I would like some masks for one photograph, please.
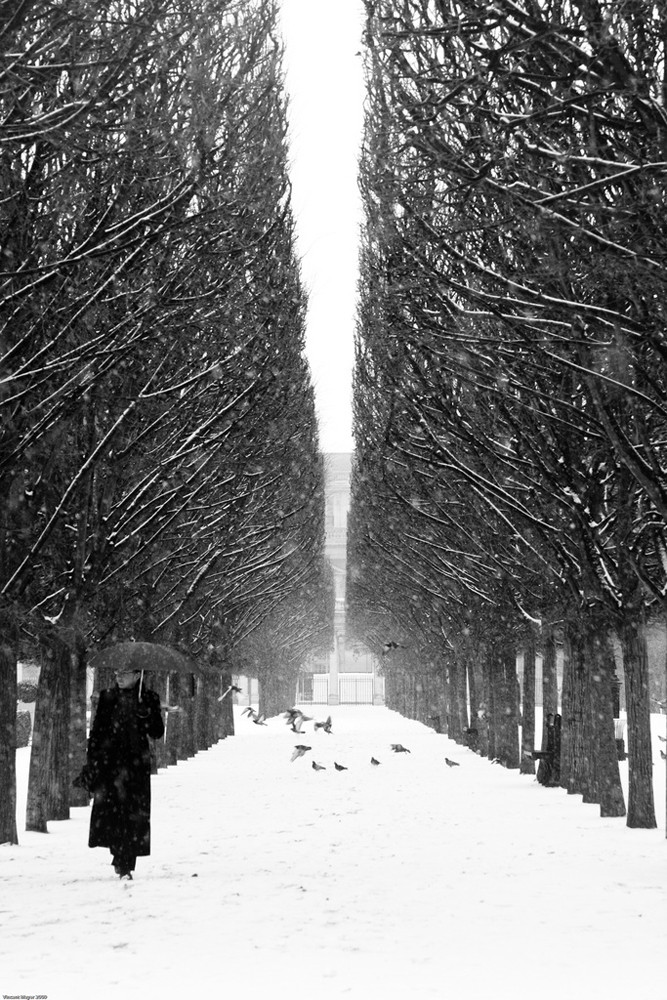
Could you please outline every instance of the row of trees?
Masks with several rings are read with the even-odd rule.
[[[306,655],[331,645],[334,587],[324,553],[324,482],[310,374],[303,355],[306,300],[295,252],[287,166],[285,106],[275,0],[150,0],[65,3],[24,0],[0,20],[0,347],[2,355],[0,465],[0,841],[15,841],[14,735],[17,657],[35,656],[42,662],[33,742],[28,814],[37,830],[78,803],[68,778],[85,746],[85,661],[90,644],[132,638],[176,644],[216,671],[224,688],[232,671],[268,676],[275,665],[285,692]]]
[[[535,654],[541,650],[545,663],[545,711],[556,712],[555,650],[564,647],[562,784],[609,815],[624,815],[612,713],[615,638],[622,648],[628,720],[629,784],[627,823],[634,828],[655,826],[645,625],[652,617],[664,619],[667,588],[667,336],[667,149],[666,10],[651,0],[500,0],[490,6],[467,0],[366,0],[368,108],[360,174],[365,210],[354,392],[356,449],[348,548],[348,617],[353,635],[379,652],[388,639],[399,644],[386,659],[390,697],[418,713],[444,700],[451,735],[462,739],[481,713],[489,723],[487,752],[509,766],[532,770]],[[524,653],[523,748],[518,745],[517,651]]]

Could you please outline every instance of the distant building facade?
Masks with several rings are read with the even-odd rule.
[[[326,508],[326,554],[332,566],[334,575],[336,607],[334,625],[334,647],[328,657],[313,658],[300,679],[297,695],[297,701],[325,704],[384,704],[384,679],[377,671],[377,661],[369,651],[356,651],[347,645],[345,625],[347,520],[350,503],[351,453],[329,453],[324,456]]]

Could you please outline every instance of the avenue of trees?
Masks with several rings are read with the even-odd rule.
[[[610,816],[627,815],[619,777],[612,705],[615,665],[612,642],[622,651],[629,765],[628,826],[655,827],[646,638],[646,623],[665,620],[667,485],[667,8],[650,0],[366,0],[367,109],[360,178],[365,208],[354,385],[355,456],[348,544],[348,629],[356,639],[384,656],[388,705],[423,719],[439,714],[450,736],[464,742],[475,728],[481,753],[532,774],[535,657],[544,661],[544,713],[562,713],[561,784]],[[564,650],[562,702],[557,701],[556,648]],[[520,707],[516,671],[517,653],[524,659],[524,695]]]
[[[193,699],[192,710],[169,725],[174,753],[191,753],[229,731],[230,699],[219,702],[233,672],[259,676],[268,703],[291,703],[296,674],[306,657],[331,645],[334,597],[331,569],[324,556],[324,480],[310,374],[303,355],[306,300],[295,253],[287,165],[286,113],[275,0],[25,1],[2,5],[0,16],[0,649],[0,842],[16,842],[14,761],[17,657],[41,663],[28,796],[28,827],[39,830],[88,799],[70,785],[86,747],[86,658],[93,645],[131,638],[174,645],[195,658],[207,674],[194,685],[172,676],[170,701]]]

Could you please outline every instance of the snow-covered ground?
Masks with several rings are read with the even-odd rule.
[[[658,734],[665,735],[665,716],[654,716],[657,830],[628,830],[624,819],[602,820],[597,807],[490,763],[426,728],[382,707],[305,708],[318,718],[333,713],[331,736],[306,724],[304,736],[296,737],[279,717],[257,727],[236,708],[237,735],[153,778],[152,856],[138,861],[134,882],[120,882],[112,872],[108,851],[87,849],[89,808],[73,809],[71,821],[49,823],[49,835],[27,834],[19,814],[20,846],[0,846],[0,996],[46,997],[50,1000],[301,997],[397,1000],[513,1000],[518,996],[580,1000],[634,996],[666,997],[667,845],[665,838],[665,775]],[[29,751],[19,751],[20,805],[24,813]],[[313,749],[292,763],[289,758],[297,742]],[[405,744],[411,753],[392,753],[394,742]],[[445,755],[461,766],[446,767]],[[313,759],[327,770],[312,770]]]

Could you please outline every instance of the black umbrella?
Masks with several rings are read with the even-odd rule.
[[[171,647],[156,643],[127,641],[118,643],[95,652],[89,660],[89,665],[95,668],[104,668],[116,671],[132,671],[193,674],[204,676],[204,670],[195,662]]]
[[[93,653],[89,660],[89,665],[95,668],[104,668],[115,671],[141,671],[139,692],[141,697],[145,672],[175,673],[205,676],[205,671],[195,662],[171,647],[156,643],[127,641],[118,643]],[[181,712],[181,707],[164,705],[164,709]]]

